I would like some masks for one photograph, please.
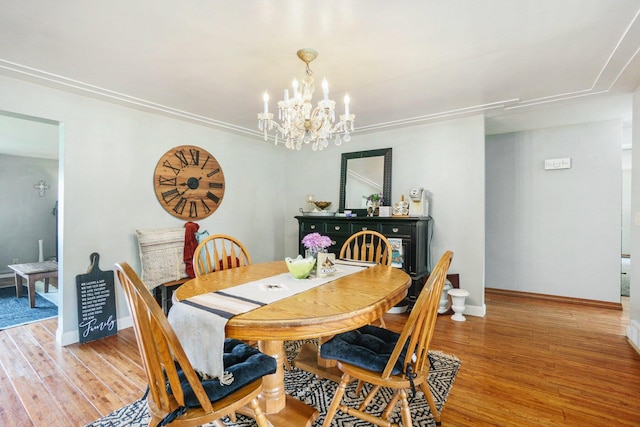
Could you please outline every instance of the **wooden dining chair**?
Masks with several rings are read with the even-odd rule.
[[[344,259],[364,261],[386,265],[391,265],[392,259],[392,248],[390,243],[386,237],[378,232],[370,230],[363,230],[350,236],[341,247],[339,258]],[[382,327],[387,327],[382,317],[378,319]]]
[[[419,295],[403,329],[400,334],[386,329],[368,325],[353,331],[338,334],[321,347],[321,356],[326,359],[333,359],[337,361],[337,366],[343,373],[340,383],[325,418],[323,427],[328,427],[338,410],[365,421],[380,426],[398,427],[398,424],[388,421],[399,401],[402,427],[411,427],[412,423],[409,405],[408,392],[414,399],[417,386],[423,392],[435,421],[439,426],[441,419],[427,381],[430,367],[429,349],[438,313],[439,301],[453,254],[447,250],[440,259]],[[346,388],[353,378],[373,386],[358,408],[341,404]],[[394,393],[386,408],[377,416],[365,411],[381,387],[392,389]]]
[[[124,290],[133,321],[135,334],[149,386],[149,392],[147,400],[151,420],[149,425],[196,426],[216,421],[225,416],[234,416],[235,412],[248,405],[259,427],[269,427],[270,425],[259,406],[257,398],[262,389],[262,376],[276,372],[276,360],[239,340],[225,339],[223,361],[225,371],[233,374],[233,383],[223,386],[218,379],[204,379],[194,370],[183,349],[174,331],[160,307],[140,278],[127,263],[123,262],[115,265],[118,278]]]
[[[244,266],[252,263],[251,258],[245,246],[238,240],[231,236],[223,234],[215,234],[207,237],[199,243],[195,250],[193,258],[193,265],[196,276],[200,276],[215,271]]]
[[[339,258],[344,259],[366,261],[386,265],[390,265],[392,261],[392,252],[391,245],[385,236],[378,232],[370,230],[365,230],[352,234],[341,247]]]

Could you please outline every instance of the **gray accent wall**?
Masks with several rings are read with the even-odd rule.
[[[39,240],[43,239],[43,254],[45,260],[56,256],[56,218],[52,213],[56,203],[58,192],[58,160],[4,155],[0,153],[0,186],[5,202],[0,210],[0,273],[11,273],[7,266],[17,259],[19,263],[37,262],[39,253]],[[49,189],[44,191],[44,196],[40,197],[39,190],[33,188],[34,184],[38,184],[42,179],[49,185]],[[57,134],[57,127],[51,126],[53,134]]]
[[[622,121],[606,121],[488,136],[486,140],[486,287],[614,302],[620,302],[621,204],[621,145],[623,129]],[[571,158],[571,169],[544,170],[544,159]]]

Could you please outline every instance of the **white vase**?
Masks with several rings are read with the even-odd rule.
[[[448,292],[452,299],[452,305],[451,307],[454,313],[451,317],[452,320],[461,322],[467,320],[463,314],[465,310],[465,300],[469,293],[466,289],[450,289]]]
[[[317,257],[318,253],[328,253],[328,250],[325,248],[309,248],[305,249],[305,258],[312,256],[316,259],[316,264],[312,269],[310,274],[315,275],[316,271],[317,263]]]

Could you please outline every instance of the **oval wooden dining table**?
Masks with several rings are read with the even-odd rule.
[[[276,358],[278,367],[276,373],[264,377],[260,403],[268,418],[274,426],[310,426],[319,415],[315,408],[285,393],[284,384],[284,341],[323,337],[354,329],[375,321],[404,298],[411,283],[410,276],[400,269],[381,265],[377,265],[353,274],[340,278],[242,314],[237,315],[228,320],[225,330],[226,337],[258,341],[260,350]],[[177,301],[205,293],[217,291],[250,282],[268,278],[288,271],[284,261],[274,261],[214,272],[188,281],[176,290],[174,297]]]

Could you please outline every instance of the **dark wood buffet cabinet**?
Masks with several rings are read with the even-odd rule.
[[[338,256],[342,245],[350,235],[363,230],[375,230],[389,238],[402,239],[403,257],[403,269],[412,277],[412,285],[408,295],[409,299],[415,299],[422,288],[425,278],[429,273],[430,266],[429,249],[429,242],[431,221],[431,217],[344,217],[304,215],[295,217],[299,224],[299,253],[304,255],[305,249],[301,242],[305,235],[316,232],[330,237],[334,243],[328,250]]]

